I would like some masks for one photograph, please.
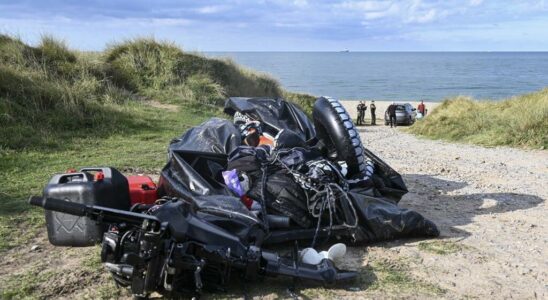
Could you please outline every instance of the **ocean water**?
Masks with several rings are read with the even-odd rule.
[[[548,52],[210,52],[205,55],[217,57],[229,57],[240,64],[259,71],[267,72],[280,81],[285,88],[292,91],[309,93],[315,95],[326,95],[342,99],[413,100],[441,101],[448,96],[465,95],[480,99],[501,99],[511,96],[535,91],[548,86]]]

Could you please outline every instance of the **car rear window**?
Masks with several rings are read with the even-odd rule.
[[[399,110],[404,111],[405,109],[406,108],[402,105],[397,105],[396,110]]]

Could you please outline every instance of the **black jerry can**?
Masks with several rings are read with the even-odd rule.
[[[94,205],[125,210],[129,210],[130,200],[127,178],[114,168],[100,167],[96,168],[83,168],[79,172],[54,175],[42,192],[45,197],[59,199],[89,205]],[[46,210],[45,214],[48,237],[51,244],[58,246],[71,246],[78,247],[91,246],[101,242],[103,234],[109,227],[103,224],[98,224],[86,217],[80,217],[58,212]]]

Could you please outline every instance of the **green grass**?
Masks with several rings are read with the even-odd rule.
[[[437,106],[425,119],[415,123],[408,131],[429,138],[472,143],[487,146],[512,146],[536,149],[548,149],[548,88],[540,91],[515,97],[500,102],[488,101],[477,101],[464,97],[458,97],[444,101],[441,105]]]
[[[39,284],[52,278],[56,273],[52,270],[46,271],[42,271],[38,268],[34,268],[23,273],[19,274],[9,277],[9,279],[2,283],[3,287],[0,293],[1,299],[14,299],[29,298],[33,296],[35,291],[39,288]]]
[[[42,212],[37,209],[30,210],[30,206],[25,202],[29,195],[39,195],[51,174],[62,172],[69,168],[77,168],[85,166],[113,166],[125,172],[158,172],[165,162],[167,143],[174,137],[178,136],[189,127],[205,120],[219,112],[185,107],[178,112],[171,112],[139,103],[135,103],[116,108],[124,112],[130,114],[135,118],[133,128],[127,127],[107,136],[98,136],[91,133],[72,136],[67,133],[65,145],[48,148],[44,147],[37,149],[12,149],[0,151],[0,169],[3,176],[0,180],[2,188],[0,196],[0,250],[9,248],[20,244],[33,235],[36,228],[41,228],[43,224]],[[22,235],[19,228],[26,228]]]
[[[14,270],[12,274],[3,280],[0,286],[0,299],[42,299],[54,297],[64,297],[97,299],[111,299],[123,296],[125,290],[116,287],[109,275],[105,273],[100,261],[100,246],[92,248],[68,248],[63,252],[59,251],[53,255],[46,254],[44,259],[34,259],[31,267],[24,270]],[[79,267],[74,267],[74,260],[81,260]],[[69,265],[57,265],[61,262],[72,261]],[[84,293],[80,296],[71,296],[75,293]],[[34,257],[40,257],[40,253],[36,253]],[[53,268],[50,263],[57,264]]]
[[[72,168],[87,166],[113,166],[124,172],[158,172],[165,163],[167,143],[187,129],[213,116],[221,115],[223,101],[229,96],[284,96],[311,111],[313,97],[284,91],[275,80],[267,75],[243,68],[228,60],[207,58],[197,54],[184,52],[173,44],[152,39],[137,39],[111,45],[102,53],[83,53],[71,50],[62,42],[46,35],[37,46],[30,46],[13,37],[0,34],[0,175],[0,252],[25,243],[44,227],[42,211],[32,208],[25,201],[31,195],[38,195],[51,175]],[[150,99],[179,108],[171,110],[150,106]]]
[[[417,278],[412,275],[411,276],[409,263],[402,259],[397,261],[380,260],[373,262],[360,272],[360,281],[364,289],[372,291],[379,291],[385,293],[389,292],[404,293],[417,293],[435,295],[441,295],[446,292],[444,289],[436,285]]]
[[[281,96],[282,90],[277,82],[268,75],[250,70],[237,65],[232,60],[207,58],[197,54],[184,52],[172,43],[166,42],[159,42],[149,39],[135,39],[111,46],[104,54],[108,69],[115,82],[132,90],[141,90],[151,89],[155,91],[169,87],[184,85],[191,76],[198,76],[202,79],[206,78],[219,85],[225,95],[238,96],[269,96],[274,97]]]
[[[422,251],[428,252],[440,255],[447,255],[459,252],[464,250],[468,248],[467,246],[451,241],[435,240],[437,241],[432,241],[420,242],[418,245],[418,249]]]
[[[306,94],[300,93],[296,93],[284,91],[283,95],[283,99],[284,98],[291,101],[295,103],[301,107],[303,111],[307,113],[310,117],[312,114],[313,106],[315,102],[316,98],[316,97]]]

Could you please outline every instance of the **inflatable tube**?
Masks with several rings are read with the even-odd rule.
[[[334,161],[345,161],[348,166],[348,178],[358,174],[366,174],[366,158],[364,154],[363,147],[359,134],[352,121],[348,113],[338,100],[328,97],[321,97],[316,100],[313,110],[313,118],[317,136],[326,146],[328,150],[328,157]]]

